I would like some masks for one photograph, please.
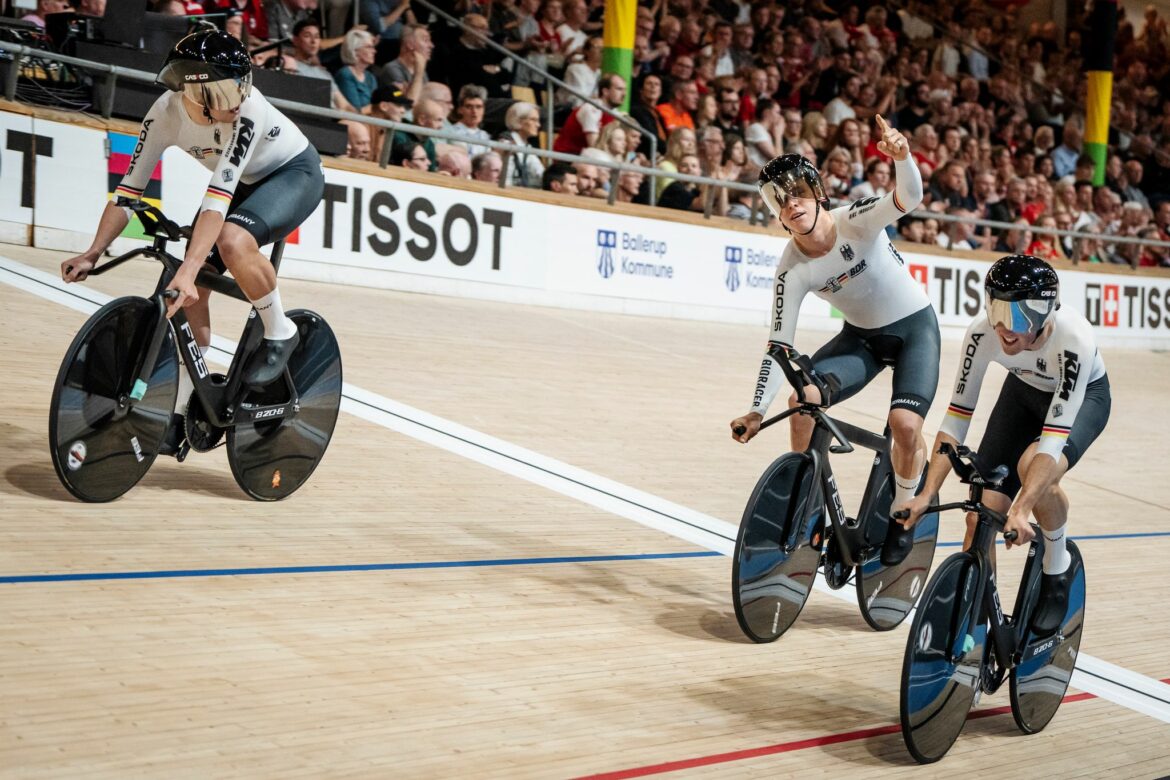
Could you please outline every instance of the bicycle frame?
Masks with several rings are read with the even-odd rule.
[[[805,451],[813,460],[814,478],[821,487],[830,521],[839,541],[839,551],[846,566],[855,567],[861,562],[857,554],[866,544],[864,523],[858,521],[848,522],[827,453],[841,454],[853,451],[855,443],[876,453],[857,518],[868,517],[885,469],[890,467],[889,436],[879,436],[869,431],[830,417],[820,407],[810,404],[802,404],[770,419],[768,425],[796,414],[806,414],[814,419],[815,427],[809,446]],[[798,539],[802,537],[804,525],[816,511],[811,505],[800,520],[802,532],[795,535]],[[841,445],[831,444],[835,438]]]
[[[242,362],[238,357],[252,354],[263,338],[262,329],[246,326],[225,382],[221,384],[213,381],[184,310],[180,308],[169,321],[166,314],[168,295],[166,289],[182,262],[166,251],[167,242],[190,236],[190,229],[180,229],[172,223],[160,220],[161,212],[142,203],[142,208],[134,208],[147,230],[154,238],[152,246],[136,248],[90,271],[89,275],[100,275],[132,259],[146,257],[159,261],[164,266],[152,297],[157,306],[156,324],[148,349],[142,354],[134,372],[132,386],[119,398],[119,413],[124,415],[145,395],[167,328],[171,328],[196,394],[209,421],[218,428],[226,428],[241,424],[294,416],[300,409],[299,397],[286,368],[283,380],[291,400],[284,403],[268,405],[234,404],[242,395]],[[247,298],[234,281],[203,268],[196,277],[195,285],[247,302]],[[279,271],[284,245],[284,240],[274,243],[271,259],[275,270]]]

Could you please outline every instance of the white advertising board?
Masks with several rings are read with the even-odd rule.
[[[765,324],[770,316],[774,268],[787,243],[783,237],[721,227],[686,224],[601,210],[579,209],[326,167],[326,193],[320,206],[286,247],[283,275],[352,284],[586,309]],[[35,155],[24,155],[34,136],[30,118],[0,111],[0,127],[7,141],[0,151],[0,202],[5,220],[92,234],[109,185],[100,132],[37,119]],[[1141,275],[1121,275],[1061,270],[1063,305],[1079,309],[1096,328],[1100,343],[1143,348],[1170,348],[1170,278]],[[985,262],[905,250],[906,271],[924,285],[944,327],[952,335],[964,329],[981,306]],[[178,221],[189,222],[198,207],[208,176],[206,169],[175,148],[163,157],[161,192],[164,209]],[[839,328],[828,304],[809,295],[801,309],[800,328]]]

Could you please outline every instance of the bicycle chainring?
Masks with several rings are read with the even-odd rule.
[[[224,429],[216,426],[207,419],[201,403],[193,395],[188,407],[185,419],[185,430],[187,442],[192,450],[199,452],[206,452],[215,448],[220,442],[224,434]],[[224,375],[216,373],[208,377],[213,383],[220,384],[226,381]]]

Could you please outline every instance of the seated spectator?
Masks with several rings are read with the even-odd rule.
[[[813,111],[807,113],[803,116],[802,131],[802,139],[810,145],[814,151],[814,157],[810,158],[820,164],[824,159],[829,150],[828,123],[820,112]]]
[[[363,122],[352,120],[346,120],[341,123],[347,127],[347,143],[346,156],[352,159],[371,160],[371,138],[368,125]]]
[[[431,162],[423,145],[416,141],[408,140],[394,145],[391,150],[390,163],[392,165],[419,171],[431,171]]]
[[[1040,233],[1035,233],[1033,239],[1027,248],[1025,253],[1035,256],[1047,261],[1062,260],[1066,258],[1057,236],[1052,234]],[[1042,228],[1057,228],[1057,222],[1055,216],[1050,214],[1039,217],[1036,226]]]
[[[486,43],[490,38],[490,26],[486,17],[478,13],[467,13],[462,20],[464,28],[460,37],[445,48],[440,56],[435,56],[431,71],[434,81],[429,83],[442,82],[457,93],[467,83],[479,84],[487,89],[490,97],[511,97],[511,72],[504,68],[504,56]]]
[[[415,104],[413,111],[413,124],[433,130],[442,129],[442,109],[434,100],[422,99]],[[422,145],[430,161],[429,169],[436,172],[438,168],[438,159],[435,141],[429,136],[419,138],[400,130],[395,132],[392,141],[394,147],[409,141],[413,141]]]
[[[657,105],[657,111],[667,132],[672,133],[675,129],[684,128],[694,130],[696,126],[693,114],[698,108],[699,96],[698,87],[694,81],[680,81],[675,83],[670,102]]]
[[[316,0],[267,0],[263,5],[263,13],[267,21],[267,27],[268,39],[273,41],[292,37],[294,27],[296,23],[311,16],[311,9],[316,7]]]
[[[726,146],[722,130],[715,126],[708,126],[701,133],[698,153],[702,175],[709,176],[715,176],[722,171],[723,156]]]
[[[748,159],[754,167],[761,168],[772,159],[782,154],[786,124],[779,105],[771,99],[765,98],[756,101],[755,122],[748,125],[744,139],[747,150]]]
[[[603,39],[599,37],[589,37],[584,45],[578,58],[567,67],[563,80],[573,91],[560,87],[556,91],[556,105],[570,111],[581,105],[583,101],[580,95],[595,97],[598,93],[598,88],[601,72],[603,48]]]
[[[466,151],[459,147],[448,145],[439,153],[438,173],[460,179],[467,179],[471,177],[472,168],[471,161]]]
[[[735,174],[729,178],[738,178],[740,172],[752,167],[747,158],[746,148],[742,138],[734,134],[725,134],[724,139],[724,150],[721,164],[725,171],[735,170]]]
[[[291,55],[297,64],[296,71],[298,75],[329,81],[331,86],[331,101],[334,109],[345,111],[358,111],[342,93],[337,83],[327,69],[321,65],[319,57],[321,39],[319,23],[312,19],[306,19],[297,23],[293,28],[292,49]]]
[[[966,210],[975,211],[977,207],[974,197],[969,194],[965,166],[957,160],[952,160],[941,167],[932,179],[930,190],[932,203],[943,203],[948,208],[961,208]]]
[[[493,150],[491,150],[477,155],[471,159],[471,179],[496,184],[499,183],[503,167],[503,161],[499,154]]]
[[[565,56],[570,58],[582,51],[588,41],[589,35],[583,30],[589,18],[589,3],[585,0],[566,0],[563,6],[564,22],[556,29],[563,43],[563,52]],[[600,59],[597,66],[600,67]]]
[[[925,233],[923,221],[924,220],[906,217],[898,220],[898,237],[905,241],[919,244],[924,243],[924,235]]]
[[[852,188],[847,195],[850,200],[858,200],[863,198],[880,197],[891,191],[891,171],[889,163],[879,157],[875,157],[866,164],[864,181]],[[921,231],[921,225],[919,221],[918,230]]]
[[[429,30],[421,25],[411,24],[405,26],[401,34],[399,55],[395,59],[383,66],[377,74],[380,83],[386,85],[396,85],[415,101],[422,96],[423,85],[428,82],[427,67],[434,49],[434,45]]]
[[[687,128],[679,128],[671,133],[668,143],[665,156],[661,159],[657,167],[669,173],[673,173],[679,170],[678,165],[684,155],[696,155],[698,151],[697,139],[694,131]],[[658,196],[660,199],[662,193],[675,179],[668,177],[661,177],[657,179]]]
[[[531,147],[540,132],[541,122],[539,109],[534,104],[518,101],[511,105],[505,115],[505,125],[507,130],[498,140],[520,146]],[[536,153],[514,152],[509,155],[507,185],[540,189],[544,167],[542,159]]]
[[[407,0],[357,0],[359,9],[359,21],[372,36],[386,40],[397,40],[401,38],[404,27],[403,17],[412,24],[416,21]]]
[[[613,113],[605,113],[600,109],[589,103],[582,103],[570,115],[554,143],[554,151],[570,154],[580,154],[583,149],[594,145],[602,128],[614,120]],[[614,112],[621,107],[625,99],[625,81],[620,75],[606,74],[599,82],[599,102]]]
[[[701,211],[703,207],[701,191],[699,185],[681,181],[674,181],[662,191],[658,201],[658,205],[667,208],[682,210],[696,210]],[[694,154],[684,154],[678,163],[678,173],[695,176],[701,175],[700,159]]]
[[[71,8],[67,0],[37,0],[34,12],[24,15],[20,20],[36,24],[40,29],[45,29],[45,16],[55,13],[65,12],[71,10]]]
[[[662,81],[658,75],[652,73],[643,77],[639,86],[636,100],[631,101],[630,110],[630,115],[643,129],[647,136],[639,150],[646,154],[649,154],[649,135],[657,136],[660,153],[666,142],[667,138],[665,127],[655,108],[662,94]]]
[[[998,237],[993,251],[1000,254],[1024,254],[1028,246],[1032,244],[1033,238],[1030,224],[1024,218],[1017,218],[1011,222],[1017,227],[1005,231]]]
[[[595,188],[590,192],[583,190],[578,181],[578,195],[602,198],[607,197],[611,186],[611,178],[616,174],[611,165],[617,161],[610,153],[594,147],[582,150],[581,156],[594,163],[595,177]]]
[[[1055,174],[1059,179],[1074,174],[1076,163],[1081,154],[1083,142],[1083,121],[1079,116],[1069,117],[1062,129],[1062,143],[1050,153],[1053,160]]]
[[[485,89],[479,85],[468,84],[461,89],[458,100],[457,110],[460,120],[451,126],[451,130],[467,140],[452,141],[456,144],[465,148],[469,155],[474,156],[486,151],[490,148],[474,141],[490,141],[490,135],[480,127],[483,120],[487,94]]]
[[[827,154],[821,173],[822,179],[829,198],[833,200],[846,200],[854,184],[851,174],[851,161],[849,152],[838,146]]]
[[[380,87],[373,93],[369,110],[369,116],[396,122],[402,122],[410,103],[409,99],[399,90],[393,87]],[[371,159],[375,161],[381,161],[381,155],[388,129],[381,127],[369,126],[371,133]]]
[[[577,177],[577,190],[578,194],[589,197],[605,197],[605,189],[599,186],[599,174],[597,166],[588,162],[581,161],[571,164]]]
[[[365,31],[355,29],[346,34],[341,51],[341,57],[346,66],[339,69],[334,78],[343,96],[357,110],[367,109],[374,91],[378,85],[378,80],[368,68],[373,65],[377,48],[374,37]]]
[[[447,119],[456,109],[450,88],[445,84],[435,81],[428,81],[422,88],[419,99],[433,101],[436,105],[441,114],[440,129],[450,129],[452,123]]]
[[[1163,268],[1170,267],[1170,256],[1165,247],[1143,245],[1139,259],[1138,267],[1159,267]],[[1138,237],[1150,241],[1161,241],[1158,229],[1155,225],[1146,226],[1138,233]]]
[[[716,89],[717,112],[712,123],[721,129],[724,134],[731,133],[743,138],[744,130],[739,121],[740,99],[738,90],[728,87],[720,87]]]
[[[644,175],[636,171],[622,171],[618,176],[618,187],[615,201],[625,203],[648,203],[648,199],[643,193],[643,187]]]
[[[626,129],[620,122],[614,121],[602,128],[594,148],[602,149],[618,161],[625,161],[625,155],[627,143]]]
[[[577,196],[577,177],[571,166],[567,163],[559,161],[553,161],[545,170],[542,177],[542,190]]]
[[[208,0],[205,4],[208,13],[227,12],[228,16],[225,20],[224,30],[253,46],[255,42],[262,42],[268,39],[268,24],[266,15],[260,0]],[[243,29],[243,35],[236,36],[228,29],[227,22],[236,17],[240,17]]]
[[[734,219],[747,221],[752,219],[752,205],[755,195],[753,190],[744,190],[737,189],[728,191],[729,204],[725,216]],[[737,183],[751,186],[754,189],[758,180],[758,174],[752,171],[742,171],[736,180]],[[767,213],[761,202],[761,206],[757,209],[755,214],[757,223],[763,223],[767,221]]]

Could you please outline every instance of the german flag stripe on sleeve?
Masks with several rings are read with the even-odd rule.
[[[907,210],[900,201],[896,190],[892,193],[894,205],[903,213],[907,213]]]
[[[124,185],[120,185],[115,188],[114,193],[116,195],[120,195],[135,199],[139,199],[143,191]]]
[[[959,405],[951,403],[948,408],[948,415],[954,416],[963,419],[970,419],[973,415],[973,409],[968,409]]]
[[[1042,429],[1042,435],[1066,437],[1069,435],[1070,431],[1069,427],[1051,425],[1044,425]]]
[[[213,187],[208,187],[207,191],[207,195],[216,198],[223,200],[226,202],[230,203],[232,199],[232,193]]]

